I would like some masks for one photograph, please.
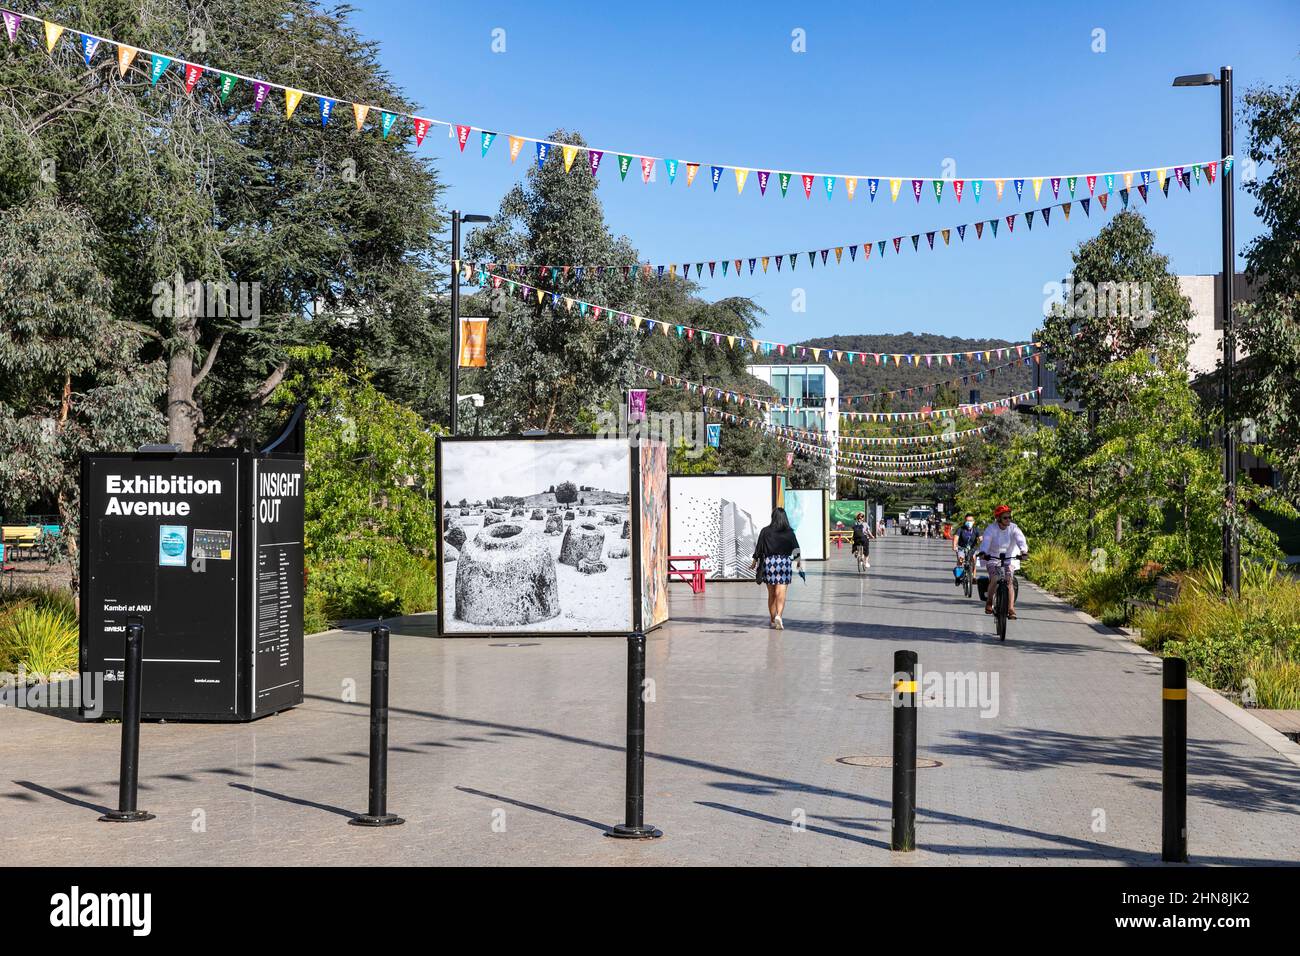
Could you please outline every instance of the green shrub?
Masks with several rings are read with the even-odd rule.
[[[1048,542],[1031,549],[1030,554],[1023,563],[1023,570],[1026,577],[1050,592],[1064,596],[1073,592],[1078,581],[1087,571],[1088,564],[1082,557],[1076,556],[1060,545]]]
[[[1135,570],[1118,564],[1103,571],[1088,571],[1076,580],[1073,593],[1074,603],[1090,615],[1108,625],[1117,626],[1124,623],[1127,614],[1126,601],[1141,594],[1148,589],[1150,582],[1138,576]]]
[[[309,575],[303,627],[310,633],[328,628],[329,622],[344,619],[364,619],[394,616],[432,610],[436,607],[437,593],[436,565],[433,560],[392,549],[372,561],[342,559],[311,567]]]
[[[79,635],[76,618],[57,606],[41,606],[33,602],[8,606],[0,616],[0,660],[4,670],[13,672],[23,668],[31,679],[47,679],[56,672],[75,672],[78,666]]]
[[[1300,652],[1294,645],[1289,652],[1276,648],[1251,660],[1246,667],[1246,678],[1253,682],[1257,707],[1271,709],[1300,709]]]

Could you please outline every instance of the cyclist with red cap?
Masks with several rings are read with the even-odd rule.
[[[987,598],[985,610],[986,614],[992,614],[997,585],[1005,573],[999,557],[1004,553],[1011,560],[1005,572],[1012,576],[1019,567],[1019,558],[1028,554],[1029,549],[1024,533],[1011,519],[1012,515],[1011,508],[1005,505],[998,505],[994,511],[994,521],[983,532],[980,548],[988,578]],[[1013,580],[1008,580],[1008,617],[1015,619],[1015,589]]]

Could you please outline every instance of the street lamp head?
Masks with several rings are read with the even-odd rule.
[[[491,217],[477,214],[463,214],[461,218],[462,223],[488,223],[491,221]]]
[[[1201,74],[1192,74],[1179,76],[1175,78],[1172,85],[1175,87],[1189,87],[1217,85],[1219,81],[1212,73],[1203,73]]]

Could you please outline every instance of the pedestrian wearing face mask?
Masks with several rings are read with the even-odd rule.
[[[981,534],[975,525],[975,516],[971,513],[967,513],[962,524],[952,536],[953,548],[955,559],[955,566],[960,567],[967,564],[968,555],[976,553],[981,539]],[[962,582],[960,575],[954,574],[954,584],[960,586]]]

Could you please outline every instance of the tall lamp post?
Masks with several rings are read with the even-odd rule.
[[[1222,269],[1220,294],[1223,323],[1222,384],[1224,473],[1226,509],[1223,537],[1222,572],[1224,592],[1234,595],[1240,594],[1240,555],[1236,524],[1237,494],[1237,457],[1235,423],[1232,412],[1232,379],[1236,356],[1233,299],[1235,271],[1234,205],[1232,168],[1221,164],[1222,221],[1221,225]],[[1209,73],[1179,76],[1172,82],[1175,87],[1220,86],[1221,114],[1221,160],[1233,158],[1232,67],[1223,66],[1218,78]]]
[[[450,364],[450,381],[449,398],[450,402],[449,433],[453,436],[457,435],[458,412],[458,380],[460,336],[460,228],[462,223],[486,223],[492,221],[487,216],[471,214],[463,214],[458,210],[453,210],[452,217],[451,307]]]

